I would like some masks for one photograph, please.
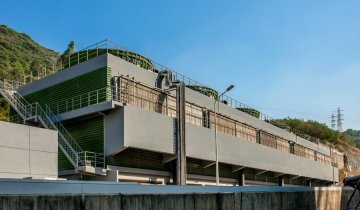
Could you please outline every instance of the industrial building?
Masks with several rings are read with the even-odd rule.
[[[253,185],[272,186],[322,186],[339,181],[338,168],[333,166],[329,147],[319,142],[312,142],[305,136],[287,126],[274,126],[265,115],[226,96],[221,96],[218,92],[111,41],[106,40],[73,54],[61,63],[62,70],[30,83],[4,81],[0,82],[0,93],[11,105],[11,122],[15,123],[58,131],[58,156],[57,160],[58,174],[60,178],[96,181],[133,182],[168,185],[216,185],[216,159],[218,162],[219,184],[223,186]],[[215,142],[215,126],[217,133]]]

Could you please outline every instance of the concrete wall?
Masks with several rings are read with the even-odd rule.
[[[32,193],[3,193],[3,187],[9,187],[10,191],[14,192],[13,188],[18,189],[20,185],[13,183],[7,183],[10,185],[5,186],[0,183],[0,209],[56,209],[60,210],[85,209],[120,209],[124,210],[161,209],[170,209],[217,210],[221,209],[251,210],[257,209],[268,210],[284,210],[295,209],[318,210],[335,210],[344,209],[347,201],[352,191],[352,188],[339,188],[341,187],[321,188],[261,187],[208,187],[186,186],[151,186],[115,184],[104,184],[104,188],[97,182],[85,184],[81,181],[77,185],[74,181],[71,185],[87,186],[75,194],[69,193],[70,188],[57,184],[51,186],[52,193],[37,193],[51,183],[33,183],[36,185],[44,185],[41,187],[33,188]],[[360,198],[358,191],[354,197],[350,207],[354,207]],[[24,191],[28,192],[28,183],[23,183]],[[60,193],[55,188],[67,190],[68,193]],[[95,190],[87,192],[93,184]],[[116,192],[112,190],[115,186],[119,190]],[[104,192],[103,189],[109,189]]]
[[[153,151],[161,153],[175,154],[174,147],[174,119],[170,117],[144,109],[128,104],[126,106],[113,109],[105,119],[105,155],[117,153],[125,148],[130,147]],[[262,145],[219,132],[218,134],[219,152],[219,162],[234,165],[242,166],[287,174],[296,175],[329,181],[333,181],[333,167],[311,160],[278,150]],[[186,155],[193,158],[210,161],[215,161],[215,146],[214,131],[206,128],[186,123]],[[337,168],[335,168],[335,182],[339,181]]]
[[[220,103],[220,108],[219,112],[223,114],[227,115],[239,121],[282,137],[288,140],[290,140],[308,148],[318,151],[326,155],[330,155],[330,152],[328,148],[321,147],[305,139],[298,137],[297,136],[277,127],[258,119],[224,104]],[[112,76],[119,76],[119,73],[123,75],[127,75],[145,83],[153,86],[157,86],[158,75],[144,69],[128,62],[113,55],[109,54],[108,57],[108,66],[110,66],[112,70]],[[187,88],[186,89],[186,99],[190,101],[205,107],[209,109],[213,109],[214,105],[214,100],[202,94]]]
[[[57,167],[58,145],[58,137],[57,132],[45,129],[23,125],[21,125],[0,121],[0,178],[23,178],[25,177],[42,178],[46,177],[51,178],[57,178]]]
[[[305,177],[309,177],[331,181],[333,180],[333,167],[311,160],[278,150],[259,144],[238,138],[222,133],[218,133],[219,162],[235,165],[243,166],[288,174],[299,175]],[[199,159],[210,160],[215,161],[215,144],[214,131],[188,123],[186,123],[186,141],[187,139],[186,150],[187,156]],[[335,167],[335,181],[338,182],[338,169]]]
[[[144,109],[128,104],[125,106],[111,110],[105,118],[105,155],[115,154],[125,148],[130,147],[154,151],[171,154],[174,154],[174,119],[161,114]]]

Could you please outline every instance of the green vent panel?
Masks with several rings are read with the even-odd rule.
[[[81,121],[76,122],[69,124],[64,124],[65,127],[82,149],[83,151],[87,151],[99,153],[104,153],[104,122],[103,117],[98,117],[94,118]],[[59,147],[58,152],[59,152],[58,159],[58,170],[64,170],[75,169],[70,162],[64,154]]]
[[[110,85],[111,75],[111,67],[103,67],[85,74],[75,77],[65,81],[24,96],[25,99],[30,103],[38,102],[40,105],[51,104],[67,99],[94,91],[103,88]],[[57,105],[52,105],[51,110],[56,114],[58,113],[57,109]],[[59,113],[66,112],[66,109],[61,109],[62,104],[60,102],[60,109]],[[82,100],[82,103],[87,103],[87,99],[85,98],[86,101]],[[103,97],[104,102],[106,97]],[[76,103],[78,106],[79,102]]]
[[[171,171],[172,169],[171,163],[168,163],[164,164],[163,162],[163,158],[162,153],[158,153],[154,152],[131,148],[128,148],[123,151],[117,154],[112,156],[108,156],[106,159],[108,165],[120,166],[127,167],[147,169],[154,170],[167,171]]]

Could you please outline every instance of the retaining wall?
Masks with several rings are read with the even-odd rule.
[[[141,210],[166,209],[207,210],[218,209],[251,210],[257,209],[268,210],[283,210],[296,209],[319,210],[327,209],[334,210],[345,209],[347,200],[353,190],[346,188],[340,188],[336,190],[328,190],[303,191],[269,192],[241,192],[207,193],[190,193],[168,194],[70,194],[24,195],[0,195],[0,209],[6,210],[7,209],[55,209],[59,210],[98,209]],[[351,205],[354,207],[360,198],[359,194],[356,194]]]

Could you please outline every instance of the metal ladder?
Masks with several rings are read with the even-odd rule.
[[[43,126],[47,129],[57,131],[58,133],[58,145],[62,151],[69,160],[74,167],[77,168],[85,165],[86,160],[81,159],[78,154],[85,153],[65,128],[56,117],[47,105],[45,105],[45,110],[37,103],[30,104],[15,90],[11,84],[4,80],[5,81],[0,81],[0,93],[16,111],[25,121],[31,119],[35,119],[35,121],[40,121]]]

